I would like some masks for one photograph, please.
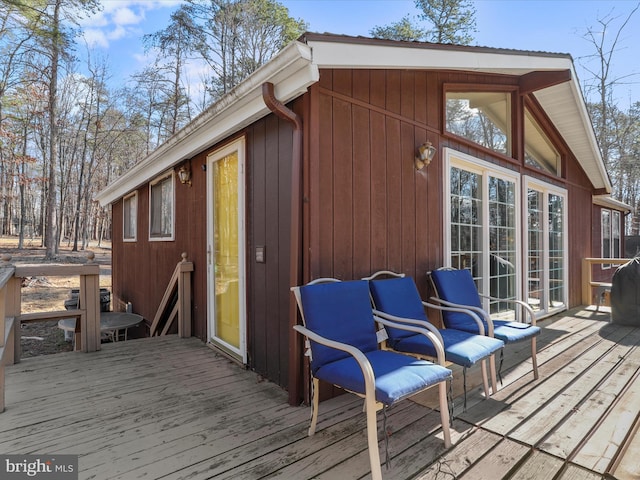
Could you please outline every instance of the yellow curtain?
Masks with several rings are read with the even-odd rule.
[[[214,238],[216,303],[215,308],[216,336],[234,347],[240,348],[239,281],[239,269],[238,180],[238,154],[235,152],[214,163],[213,173],[214,193]]]

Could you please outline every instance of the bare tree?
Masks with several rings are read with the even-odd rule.
[[[580,63],[591,76],[584,85],[585,94],[594,99],[587,104],[603,159],[612,182],[614,197],[634,207],[637,217],[640,206],[640,193],[637,186],[640,181],[640,170],[637,166],[640,160],[640,152],[636,140],[640,131],[640,111],[636,102],[628,111],[622,111],[616,103],[615,92],[617,87],[633,82],[636,74],[614,75],[613,67],[617,52],[623,47],[623,33],[630,24],[631,19],[640,7],[637,3],[626,15],[614,16],[612,10],[605,16],[597,19],[597,27],[588,28],[584,37],[593,47],[594,53],[580,59]],[[638,222],[637,218],[628,222],[637,231]]]
[[[228,92],[254,71],[266,62],[286,44],[300,36],[306,28],[305,22],[290,17],[287,8],[273,0],[187,0],[186,11],[193,22],[193,28],[189,32],[194,45],[204,62],[210,67],[212,74],[208,81],[208,90],[213,101]]]

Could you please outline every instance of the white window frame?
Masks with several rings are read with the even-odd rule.
[[[601,249],[600,253],[602,258],[612,258],[612,223],[613,217],[611,209],[601,208],[600,215],[600,242]],[[609,247],[607,252],[605,252],[605,233],[608,234]],[[611,268],[611,264],[607,263],[601,264],[601,270],[607,270]],[[605,213],[608,217],[608,227],[605,232]],[[608,256],[604,254],[608,252]]]
[[[622,252],[622,216],[620,211],[614,210],[612,211],[611,226],[612,229],[611,234],[611,258],[621,258]],[[616,243],[618,246],[618,256],[615,255],[615,247]],[[613,228],[617,225],[617,228]]]
[[[155,241],[174,241],[175,225],[175,175],[172,171],[157,177],[149,183],[149,228],[148,233],[150,242]],[[171,220],[170,231],[168,234],[160,236],[153,236],[151,231],[153,210],[152,197],[152,193],[153,187],[167,179],[170,178],[171,186],[172,190],[171,195]]]
[[[450,171],[452,167],[460,168],[482,175],[482,192],[483,197],[481,219],[489,219],[489,202],[487,201],[489,176],[509,181],[514,182],[516,193],[520,191],[520,177],[518,173],[453,149],[445,147],[443,152],[445,165],[444,172],[444,183],[445,212],[451,212],[451,196]],[[444,267],[451,267],[451,222],[449,214],[444,214]],[[483,280],[479,287],[481,295],[489,295],[490,284],[489,280],[490,264],[489,255],[483,255],[481,270],[483,274]],[[522,244],[521,233],[522,219],[516,214],[515,224],[516,246],[515,251],[520,253]],[[515,293],[516,299],[521,300],[522,294],[522,269],[519,265],[516,269],[516,289]],[[489,251],[489,229],[484,227],[481,244],[481,249],[484,253]],[[522,197],[516,195],[514,208],[516,212],[521,211]],[[489,300],[485,298],[485,308],[489,308]],[[519,257],[518,262],[522,263]]]
[[[527,193],[529,189],[537,190],[543,193],[543,223],[544,227],[543,232],[543,265],[545,265],[542,283],[543,285],[542,290],[544,298],[541,301],[541,308],[536,314],[537,319],[555,314],[568,308],[569,294],[570,287],[569,280],[569,270],[568,261],[565,260],[565,264],[563,270],[563,282],[564,288],[562,301],[564,305],[562,307],[552,308],[549,307],[548,296],[550,291],[549,260],[549,238],[548,223],[549,213],[548,198],[549,194],[557,195],[562,197],[564,201],[563,218],[562,222],[564,226],[563,239],[563,250],[566,260],[568,251],[568,195],[567,190],[529,176],[523,176],[522,189],[522,198],[527,198]],[[523,250],[525,258],[522,269],[527,278],[529,278],[529,267],[526,258],[529,252],[528,235],[524,234]],[[527,222],[523,221],[528,217],[528,207],[527,202],[523,202],[522,212],[523,224],[524,229],[528,228]]]
[[[208,256],[207,267],[208,297],[207,301],[208,313],[207,326],[209,339],[222,346],[240,358],[243,364],[247,364],[248,360],[247,337],[247,312],[246,307],[247,297],[246,256],[247,252],[246,241],[246,178],[245,174],[246,156],[246,139],[244,136],[213,152],[207,156],[207,247]],[[223,159],[234,152],[238,155],[238,230],[239,276],[239,321],[240,347],[237,348],[217,337],[215,325],[216,308],[215,297],[211,292],[215,292],[215,267],[213,263],[215,247],[214,216],[212,209],[214,203],[213,166],[215,162]]]
[[[137,242],[138,204],[138,196],[137,191],[123,197],[122,217],[123,225],[122,235],[123,233],[123,242]],[[129,212],[128,218],[133,218],[132,226],[133,228],[133,235],[127,237],[126,235],[127,227],[126,223],[127,217],[126,212],[128,208],[132,211]]]

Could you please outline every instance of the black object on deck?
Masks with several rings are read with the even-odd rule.
[[[610,301],[611,299],[612,322],[618,324],[625,325],[640,326],[640,256],[619,267],[613,275]]]

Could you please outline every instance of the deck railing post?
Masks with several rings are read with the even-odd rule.
[[[185,338],[192,336],[191,328],[191,273],[193,270],[193,263],[187,261],[187,252],[182,253],[182,260],[179,265],[178,286],[178,337]]]
[[[10,263],[11,257],[7,255],[3,255],[0,271],[0,413],[4,411],[5,407],[5,365],[10,365],[14,363],[15,357],[15,333],[16,327],[14,307],[15,303],[12,297],[13,292],[14,268]]]
[[[582,305],[591,305],[591,277],[592,265],[589,259],[583,258],[582,261]]]
[[[81,347],[83,352],[94,352],[101,349],[100,328],[100,298],[99,274],[81,274],[80,279],[79,302],[80,308],[86,312],[80,317],[81,329]],[[87,264],[93,264],[94,254],[89,251]]]

